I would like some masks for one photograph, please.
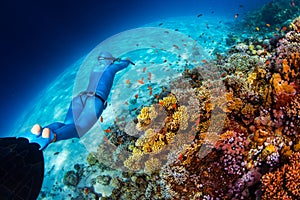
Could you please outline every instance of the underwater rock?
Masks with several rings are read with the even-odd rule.
[[[97,183],[104,185],[108,185],[110,183],[111,177],[107,175],[101,175],[97,176]]]
[[[76,171],[71,170],[73,171],[68,171],[65,175],[63,181],[64,185],[68,186],[69,187],[71,186],[76,187],[79,182],[79,179],[76,173],[74,172]]]

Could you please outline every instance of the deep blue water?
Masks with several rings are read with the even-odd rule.
[[[1,40],[1,86],[0,115],[2,132],[1,135],[5,135],[10,129],[14,127],[14,121],[27,109],[30,104],[34,104],[33,99],[60,74],[69,66],[81,57],[87,54],[100,42],[110,36],[125,30],[138,27],[148,23],[170,17],[185,16],[196,16],[199,14],[216,16],[233,17],[237,12],[241,16],[248,10],[259,8],[271,0],[209,0],[205,1],[201,0],[180,0],[174,1],[164,0],[128,0],[124,1],[112,0],[90,0],[86,1],[56,0],[47,0],[41,1],[33,0],[25,1],[17,0],[12,1],[1,7]]]

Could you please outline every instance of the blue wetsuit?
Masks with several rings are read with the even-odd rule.
[[[113,84],[114,77],[117,72],[127,67],[132,62],[128,60],[120,60],[114,62],[105,68],[104,72],[96,71],[92,71],[90,77],[89,84],[86,91],[81,92],[81,93],[73,98],[66,116],[64,123],[59,122],[55,122],[43,128],[49,128],[51,132],[50,138],[35,137],[33,134],[25,136],[30,142],[34,142],[38,143],[43,150],[53,139],[55,133],[56,137],[56,141],[83,136],[97,121],[101,115],[106,106],[106,101],[108,97]]]

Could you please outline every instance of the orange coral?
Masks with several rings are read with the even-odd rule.
[[[297,153],[293,153],[289,158],[289,164],[285,164],[284,166],[277,170],[273,172],[268,173],[262,176],[261,183],[262,181],[262,190],[264,193],[262,199],[299,199],[300,197],[300,179],[299,175],[300,169],[300,154],[298,151]]]

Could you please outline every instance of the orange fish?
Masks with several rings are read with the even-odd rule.
[[[163,101],[159,101],[159,103],[158,104],[163,106],[164,104],[164,102]],[[157,96],[158,96],[158,95],[157,94]]]
[[[103,120],[103,117],[101,115],[100,117],[100,121],[102,124]]]
[[[84,194],[88,195],[87,194],[89,193],[89,189],[88,188],[84,188]]]
[[[137,99],[138,98],[138,94],[135,94],[135,98]]]
[[[144,84],[144,81],[142,80],[138,80],[138,83],[143,84]]]
[[[126,84],[130,84],[130,79],[127,79],[126,82]]]
[[[207,63],[207,60],[203,59],[202,61],[203,63]]]
[[[143,70],[144,73],[146,71],[146,67],[144,67]]]
[[[109,133],[111,132],[111,129],[108,129],[104,130],[104,132]]]
[[[178,157],[178,158],[181,162],[183,158],[183,154],[180,153]]]
[[[175,102],[172,106],[172,107],[174,110],[177,106]]]
[[[284,25],[281,29],[282,32],[285,32],[287,29],[286,25],[285,27]]]
[[[150,86],[148,86],[149,91],[149,95],[152,95],[152,87]]]
[[[272,26],[268,23],[265,25],[268,27]]]
[[[266,60],[265,64],[268,65],[270,64],[270,60]]]
[[[278,31],[281,29],[277,27],[276,26],[275,30]]]

